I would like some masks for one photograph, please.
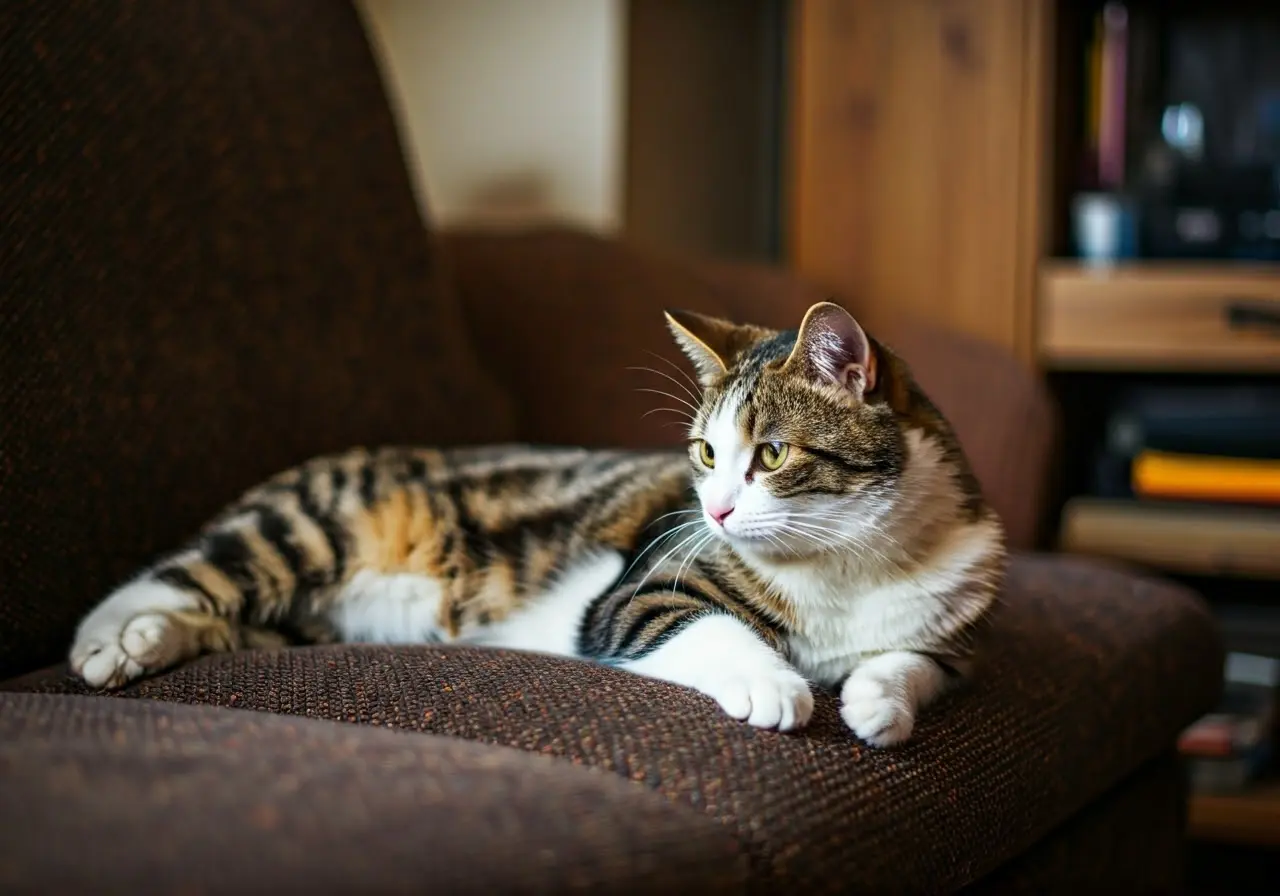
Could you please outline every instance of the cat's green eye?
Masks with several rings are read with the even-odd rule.
[[[699,459],[704,466],[710,469],[715,467],[715,453],[711,445],[705,440],[698,440],[697,444]]]
[[[784,465],[789,453],[789,444],[777,442],[761,444],[758,450],[758,456],[761,467],[767,471],[775,471]]]

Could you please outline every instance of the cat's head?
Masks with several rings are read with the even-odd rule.
[[[903,435],[887,396],[892,373],[886,351],[869,338],[853,317],[837,304],[821,303],[810,308],[797,330],[780,332],[721,320],[690,312],[668,312],[668,324],[682,350],[694,364],[703,392],[689,431],[689,448],[695,486],[708,527],[741,552],[779,561],[809,557],[821,552],[848,547],[860,528],[874,524],[891,499],[905,460]]]

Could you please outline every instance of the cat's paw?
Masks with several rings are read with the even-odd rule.
[[[728,715],[757,727],[787,731],[802,727],[807,724],[813,712],[814,702],[808,682],[794,670],[784,666],[748,671],[729,672],[706,679],[700,689],[716,701]]]
[[[155,582],[142,582],[127,586],[111,596],[86,617],[78,630],[68,658],[71,671],[95,689],[116,689],[146,674],[162,670],[180,661],[186,653],[185,635],[178,623],[167,615],[168,611],[187,609],[191,599],[172,588]]]
[[[846,682],[842,690],[841,717],[860,739],[874,747],[889,747],[903,743],[912,735],[915,719],[915,709],[898,688],[876,676],[855,671]]]

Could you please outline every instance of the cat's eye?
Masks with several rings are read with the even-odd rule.
[[[784,465],[789,453],[789,444],[777,442],[770,442],[759,445],[758,456],[760,466],[767,471],[775,471]]]
[[[715,452],[711,445],[705,440],[699,440],[697,444],[700,462],[706,467],[710,469],[715,467]]]

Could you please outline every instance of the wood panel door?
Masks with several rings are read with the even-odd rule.
[[[1052,0],[799,0],[792,11],[790,187],[787,258],[796,271],[854,300],[872,325],[885,314],[916,316],[1002,345],[1030,363],[1032,359],[1036,268],[1046,237],[1041,206],[1050,163],[1045,136]]]

